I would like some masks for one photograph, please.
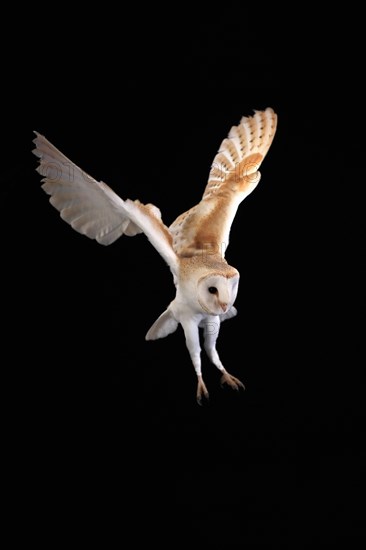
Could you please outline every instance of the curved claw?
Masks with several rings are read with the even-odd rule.
[[[225,385],[223,384],[228,384],[231,388],[237,391],[241,388],[245,391],[245,387],[243,383],[237,378],[225,371],[222,376],[221,379],[221,386]]]
[[[208,401],[209,397],[209,394],[207,389],[204,383],[202,378],[198,378],[198,383],[196,397],[197,402],[201,407],[202,405],[202,394]]]

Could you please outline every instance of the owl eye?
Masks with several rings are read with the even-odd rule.
[[[209,293],[213,294],[217,294],[218,291],[216,287],[215,287],[212,286],[208,288]]]

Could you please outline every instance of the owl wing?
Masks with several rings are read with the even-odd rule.
[[[227,138],[223,140],[213,162],[206,187],[201,201],[195,206],[178,217],[169,228],[173,238],[173,246],[178,256],[192,256],[206,251],[223,255],[228,245],[230,229],[239,205],[254,189],[260,181],[260,175],[259,168],[271,145],[277,127],[277,115],[270,107],[263,111],[256,111],[253,116],[242,118],[238,126],[232,126]]]
[[[152,204],[143,205],[140,201],[123,200],[105,183],[97,181],[83,171],[65,156],[42,135],[36,132],[36,137],[34,141],[36,148],[32,151],[39,159],[37,170],[43,177],[43,189],[50,197],[50,202],[60,213],[61,217],[77,231],[104,245],[109,245],[124,234],[130,236],[143,232],[169,266],[175,275],[177,271],[177,257],[172,246],[172,237],[168,229],[162,222],[160,210]]]

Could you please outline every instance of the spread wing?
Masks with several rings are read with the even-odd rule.
[[[173,238],[173,246],[178,256],[190,256],[198,254],[205,250],[211,253],[219,253],[223,256],[229,242],[230,229],[239,205],[254,189],[260,181],[260,175],[259,168],[271,145],[277,127],[277,116],[270,107],[263,111],[256,111],[253,116],[242,118],[239,125],[231,128],[227,138],[223,140],[211,168],[207,185],[200,203],[178,217],[169,228]]]
[[[168,229],[162,222],[160,210],[152,204],[143,205],[140,201],[123,200],[105,183],[97,181],[84,172],[64,155],[43,136],[35,131],[36,137],[34,141],[36,148],[32,151],[39,159],[37,170],[43,177],[43,189],[50,197],[50,202],[60,213],[61,217],[77,231],[104,245],[109,245],[124,234],[130,236],[143,232],[170,267],[173,273],[177,273],[177,257],[172,246],[172,237]]]

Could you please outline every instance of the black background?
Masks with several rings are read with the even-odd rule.
[[[5,152],[1,173],[1,216],[3,227],[4,337],[9,405],[6,412],[12,438],[16,510],[29,537],[59,540],[77,528],[78,538],[114,535],[121,543],[130,534],[137,545],[146,535],[150,541],[192,544],[281,543],[299,547],[302,543],[357,539],[363,535],[363,511],[357,501],[364,469],[361,346],[362,217],[358,193],[361,144],[355,137],[360,103],[358,72],[352,69],[337,31],[323,36],[321,23],[312,21],[300,36],[295,28],[256,16],[200,18],[177,11],[165,21],[144,9],[138,17],[129,15],[113,22],[113,15],[101,16],[97,26],[65,16],[50,17],[18,56],[8,56],[4,69],[7,76]],[[260,186],[242,203],[233,225],[227,260],[241,272],[236,318],[222,325],[217,347],[225,367],[247,385],[244,393],[220,388],[218,371],[203,357],[203,372],[211,397],[203,408],[195,403],[196,379],[181,329],[164,340],[145,342],[145,333],[175,295],[172,278],[163,261],[143,236],[121,239],[106,248],[76,233],[62,221],[42,190],[32,150],[33,129],[40,132],[90,175],[109,184],[120,196],[157,204],[167,225],[200,200],[215,152],[231,127],[244,116],[269,106],[278,113],[278,132],[262,166]]]

